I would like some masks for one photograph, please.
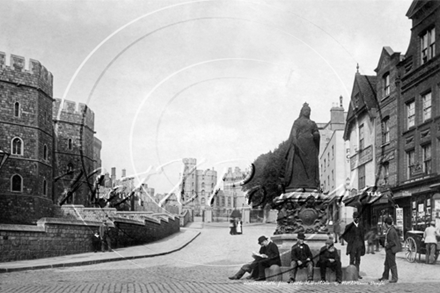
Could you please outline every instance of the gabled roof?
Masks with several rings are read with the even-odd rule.
[[[411,5],[407,13],[406,14],[407,17],[411,19],[418,11],[419,10],[427,3],[431,1],[427,0],[414,0]]]
[[[362,75],[357,71],[355,78],[352,92],[347,116],[344,134],[344,140],[347,140],[349,137],[349,131],[351,127],[351,123],[356,120],[357,115],[365,111],[372,116],[374,111],[370,109],[377,109],[376,91],[377,77],[375,76]],[[356,107],[354,99],[355,99],[355,92],[359,92],[359,99],[357,107]]]
[[[392,48],[388,46],[384,46],[382,50],[378,64],[375,70],[377,72],[381,66],[382,63],[385,57],[390,57],[395,53],[392,49]]]

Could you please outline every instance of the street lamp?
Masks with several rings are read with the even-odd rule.
[[[10,154],[5,152],[1,150],[0,151],[0,170],[1,168],[8,158],[9,158]]]

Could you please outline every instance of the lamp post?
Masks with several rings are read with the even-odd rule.
[[[1,168],[8,158],[9,158],[10,154],[5,152],[1,150],[0,151],[0,170]]]

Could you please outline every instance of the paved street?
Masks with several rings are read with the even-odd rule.
[[[399,284],[381,284],[372,282],[382,274],[384,256],[382,252],[363,257],[361,263],[361,274],[364,278],[357,284],[300,284],[292,285],[284,283],[252,282],[244,280],[236,281],[230,281],[227,277],[236,272],[243,263],[250,261],[250,251],[258,249],[257,238],[261,235],[271,235],[275,228],[275,224],[244,226],[244,235],[229,236],[226,224],[207,224],[193,225],[191,229],[198,229],[202,234],[182,250],[169,254],[155,257],[113,262],[109,262],[92,265],[52,269],[31,270],[0,274],[0,292],[16,293],[29,292],[35,293],[52,292],[176,292],[337,292],[438,292],[440,273],[440,264],[432,265],[427,265],[420,263],[408,263],[402,258],[398,257],[399,279]],[[348,260],[343,250],[343,265],[347,264]]]

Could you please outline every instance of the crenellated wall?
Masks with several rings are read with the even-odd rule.
[[[39,61],[32,59],[27,59],[24,57],[12,54],[8,55],[4,52],[0,52],[0,80],[6,80],[12,83],[23,85],[32,86],[41,90],[47,95],[51,97],[53,96],[53,76]]]

